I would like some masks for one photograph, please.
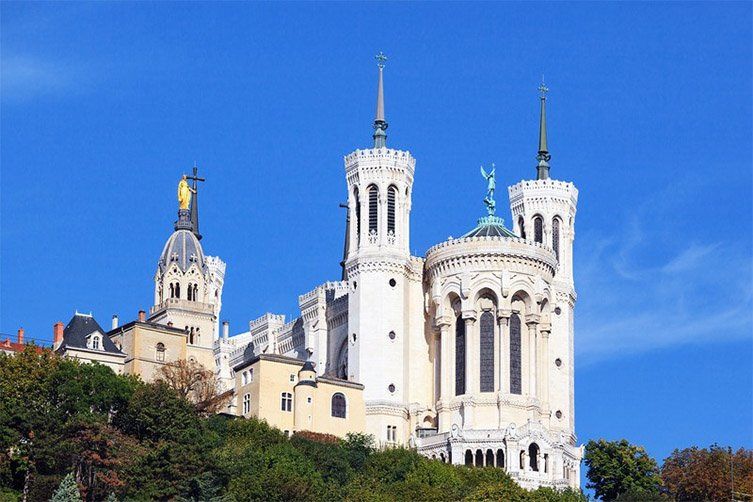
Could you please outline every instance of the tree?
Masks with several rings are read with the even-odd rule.
[[[586,446],[585,463],[588,469],[587,477],[589,481],[587,488],[594,489],[596,497],[606,501],[614,501],[622,494],[626,493],[645,492],[645,495],[658,494],[661,484],[661,480],[656,462],[645,451],[643,447],[632,445],[627,440],[613,441],[602,440],[596,441],[591,440]]]
[[[192,402],[197,412],[207,415],[221,411],[233,395],[232,391],[220,392],[220,385],[215,373],[193,360],[181,359],[175,362],[162,366],[159,371],[158,380],[164,381],[168,386],[174,390],[182,397]]]
[[[714,501],[729,500],[732,496],[734,479],[734,491],[738,494],[753,494],[753,450],[740,449],[732,455],[729,449],[713,445],[707,449],[701,449],[694,447],[674,451],[665,461],[660,474],[668,491],[676,501],[688,501],[705,500]],[[737,494],[737,498],[744,498]]]
[[[78,502],[82,501],[78,486],[72,473],[69,473],[61,482],[58,489],[50,500],[50,502]]]

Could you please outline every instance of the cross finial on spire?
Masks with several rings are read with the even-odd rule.
[[[374,141],[374,148],[382,148],[386,147],[386,130],[388,126],[385,118],[384,107],[383,75],[383,71],[387,57],[381,52],[375,57],[378,63],[379,72],[378,81],[378,87],[376,113],[373,127],[374,131],[373,137]]]
[[[546,99],[546,94],[549,90],[546,86],[544,82],[544,76],[542,73],[542,78],[541,85],[537,88],[540,92],[540,98],[545,99]]]
[[[381,50],[375,57],[378,63],[378,67],[382,70],[385,66],[385,64],[388,59],[386,55],[385,56]]]
[[[544,83],[544,78],[542,74],[542,81],[538,89],[540,93],[540,99],[541,103],[540,108],[540,118],[539,143],[537,159],[539,162],[537,166],[537,179],[541,180],[549,178],[549,166],[548,162],[552,158],[548,151],[547,142],[546,111],[546,94],[549,90]]]

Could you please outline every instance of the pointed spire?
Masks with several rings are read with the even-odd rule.
[[[550,90],[544,85],[544,80],[542,75],[542,82],[538,89],[540,92],[540,119],[539,142],[538,154],[536,158],[539,162],[537,166],[537,179],[541,180],[549,178],[549,166],[548,161],[552,158],[548,151],[547,142],[546,119],[546,93]]]
[[[383,75],[383,71],[387,57],[381,52],[375,57],[378,63],[379,73],[376,113],[373,127],[375,132],[373,136],[374,142],[374,148],[381,148],[386,147],[386,130],[388,125],[385,119],[384,108]]]

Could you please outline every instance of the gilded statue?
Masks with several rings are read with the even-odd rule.
[[[187,176],[184,174],[178,185],[177,197],[179,204],[179,209],[189,209],[192,196],[197,191],[190,187],[187,181]]]

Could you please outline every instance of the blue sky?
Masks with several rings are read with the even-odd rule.
[[[338,280],[345,216],[337,204],[346,198],[342,155],[369,146],[376,85],[375,52],[388,53],[385,81],[389,146],[410,150],[417,159],[410,247],[420,256],[434,243],[469,230],[483,211],[479,164],[495,162],[500,187],[534,176],[538,107],[536,88],[543,73],[551,90],[548,111],[552,177],[575,182],[580,191],[575,243],[576,305],[576,423],[580,440],[623,437],[643,445],[660,461],[676,447],[711,444],[752,445],[753,359],[751,87],[751,3],[300,4],[2,3],[1,176],[0,332],[12,334],[22,325],[28,336],[49,341],[54,321],[67,321],[75,310],[92,312],[104,326],[115,312],[126,322],[151,305],[156,261],[176,219],[175,185],[196,160],[208,181],[201,188],[201,224],[205,251],[228,262],[222,313],[236,333],[265,311],[295,315],[298,296],[327,280]],[[506,197],[502,190],[497,207],[509,222]]]

